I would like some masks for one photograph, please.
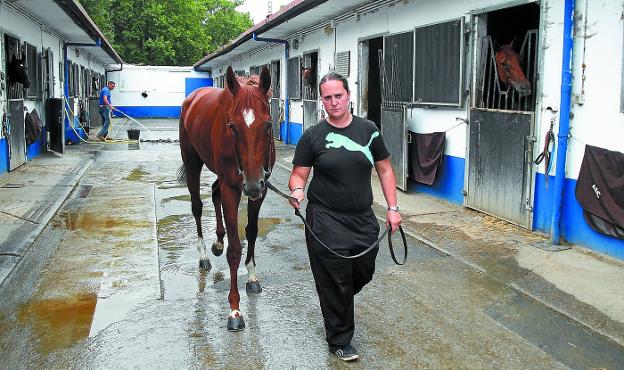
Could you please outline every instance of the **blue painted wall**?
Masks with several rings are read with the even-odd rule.
[[[289,122],[289,137],[285,141],[286,135],[286,127],[285,122],[280,122],[280,136],[285,144],[297,144],[302,134],[302,130],[303,125],[299,123]]]
[[[7,140],[5,138],[1,138],[0,141],[0,174],[8,172],[9,166],[9,152]]]
[[[463,204],[463,196],[464,174],[465,159],[452,156],[444,155],[442,161],[442,165],[437,173],[435,182],[431,186],[409,180],[408,189],[412,191],[429,194],[436,197],[442,198],[456,204]]]
[[[187,96],[191,93],[198,88],[202,87],[213,86],[213,79],[211,78],[185,78],[185,96]]]
[[[566,178],[564,185],[563,201],[561,222],[562,224],[561,234],[568,242],[584,246],[597,251],[608,254],[620,259],[624,259],[624,241],[598,233],[589,227],[586,223],[583,217],[583,210],[575,196],[576,180]],[[552,213],[554,182],[554,176],[548,176],[548,182],[546,185],[546,176],[543,174],[537,174],[536,178],[533,223],[534,229],[550,234],[550,228]]]
[[[31,160],[41,155],[42,151],[42,142],[40,137],[40,140],[38,140],[30,145],[27,146],[27,160]]]
[[[180,106],[116,106],[116,108],[120,110],[129,116],[133,118],[180,118]],[[123,115],[118,112],[113,111],[115,117],[123,117]]]

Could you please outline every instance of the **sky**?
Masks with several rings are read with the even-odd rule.
[[[254,23],[254,25],[265,19],[267,14],[268,8],[268,0],[246,0],[243,5],[240,6],[236,9],[242,12],[249,12]],[[291,2],[293,0],[272,0],[272,9],[273,13],[277,12],[281,5],[285,5]]]

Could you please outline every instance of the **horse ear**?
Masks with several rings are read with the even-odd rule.
[[[266,66],[264,66],[261,72],[260,77],[260,89],[266,94],[269,90],[271,87],[271,78],[269,70]]]
[[[226,74],[226,80],[228,89],[229,89],[233,96],[237,96],[236,95],[240,89],[240,84],[237,79],[231,66],[228,66],[228,68]]]

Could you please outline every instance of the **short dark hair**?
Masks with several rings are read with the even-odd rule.
[[[348,93],[350,93],[348,82],[346,78],[340,74],[335,72],[328,72],[328,73],[324,75],[321,79],[319,83],[319,94],[321,91],[321,85],[329,81],[333,80],[342,82],[343,86]]]
[[[107,85],[108,84],[117,84],[113,81],[112,80],[108,81]]]

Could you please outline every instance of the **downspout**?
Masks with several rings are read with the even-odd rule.
[[[562,72],[561,93],[557,152],[556,159],[556,171],[555,178],[553,207],[551,229],[551,243],[554,245],[559,245],[561,232],[560,225],[565,176],[565,169],[567,153],[567,141],[570,129],[570,104],[571,98],[572,76],[573,46],[574,16],[575,0],[565,0],[564,13]]]
[[[63,94],[64,98],[62,114],[64,117],[64,121],[66,125],[74,124],[69,122],[69,117],[66,116],[64,112],[66,111],[69,99],[69,95],[68,76],[69,76],[68,69],[68,62],[67,53],[68,47],[72,46],[89,47],[101,47],[101,39],[97,38],[95,44],[87,43],[77,43],[65,42],[63,45],[63,52],[64,74],[64,81]],[[65,141],[65,138],[62,139]]]
[[[285,83],[284,114],[285,134],[284,143],[288,144],[290,130],[289,119],[289,100],[288,79],[288,75],[289,74],[285,73]],[[283,44],[285,49],[285,60],[283,64],[285,66],[285,70],[287,70],[287,64],[289,56],[289,44],[287,40],[268,38],[258,37],[255,31],[252,34],[252,39],[255,41],[274,43]]]

